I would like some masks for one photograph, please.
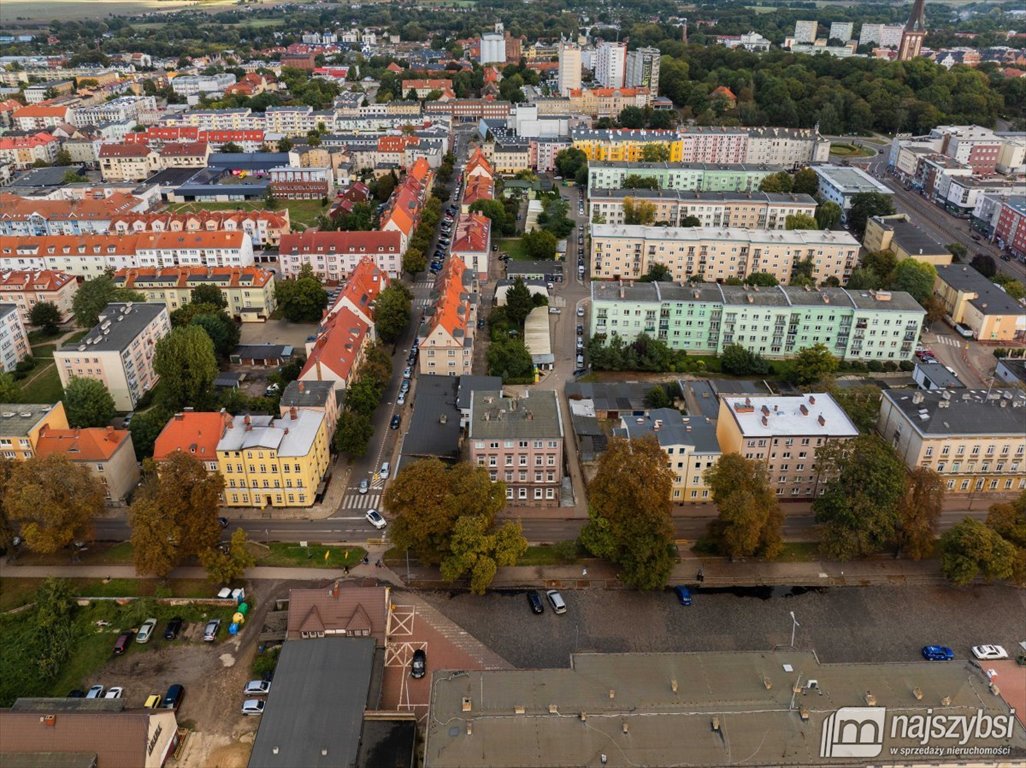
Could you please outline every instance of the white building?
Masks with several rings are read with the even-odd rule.
[[[658,96],[661,53],[656,47],[646,47],[628,52],[627,57],[625,86],[629,88],[646,88],[652,98]]]
[[[7,372],[14,370],[18,363],[29,354],[30,348],[26,331],[17,305],[12,303],[2,303],[0,307],[0,370]]]
[[[597,46],[594,80],[604,87],[617,88],[623,88],[626,70],[626,43],[604,41]]]
[[[212,75],[201,75],[179,76],[174,78],[171,83],[173,91],[178,95],[188,97],[203,94],[222,93],[230,86],[236,83],[236,78],[234,74],[226,73],[219,73]]]
[[[582,80],[582,65],[581,50],[579,46],[571,42],[561,41],[559,45],[559,65],[558,70],[559,92],[561,96],[565,97],[569,95],[570,91],[580,89]]]
[[[803,43],[814,43],[817,36],[818,26],[818,22],[814,20],[798,20],[795,24],[795,28],[793,37],[796,42]]]
[[[853,38],[853,22],[832,22],[830,26],[829,39],[835,39],[846,43]]]
[[[840,205],[845,212],[851,208],[851,199],[855,194],[862,193],[875,192],[889,196],[894,195],[892,190],[859,168],[828,165],[812,167],[819,177],[819,192],[824,198]]]
[[[505,63],[505,39],[503,35],[498,33],[486,33],[481,36],[480,45],[480,53],[479,62],[483,65],[491,63]]]
[[[904,29],[903,25],[869,24],[862,24],[857,45],[874,44],[886,48],[897,48],[900,44],[902,34]]]

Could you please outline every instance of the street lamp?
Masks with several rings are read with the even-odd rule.
[[[790,617],[792,621],[792,629],[790,647],[794,649],[795,635],[796,628],[800,626],[796,619],[795,615],[793,611],[790,612]]]

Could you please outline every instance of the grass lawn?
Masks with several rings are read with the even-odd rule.
[[[294,228],[300,226],[304,229],[315,225],[317,217],[326,211],[326,207],[321,204],[320,200],[298,200],[296,201],[280,201],[280,206],[288,209],[290,214],[290,221]],[[182,211],[187,212],[202,210],[212,211],[227,210],[264,210],[268,207],[264,201],[253,202],[211,203],[206,202],[169,204],[168,209],[174,212]]]
[[[20,382],[21,392],[21,398],[22,402],[39,403],[53,403],[63,398],[63,391],[56,366],[51,360],[31,371],[25,379]]]
[[[512,238],[508,239],[501,239],[498,243],[500,252],[506,252],[512,259],[519,260],[531,260],[531,256],[527,254],[524,248],[522,238]]]
[[[31,331],[27,335],[27,337],[30,345],[34,345],[42,343],[55,338],[60,335],[60,331],[56,334],[47,334],[42,328]]]
[[[787,542],[783,544],[782,550],[776,561],[779,562],[810,562],[822,559],[819,550],[819,546],[817,542]]]
[[[43,359],[52,359],[57,345],[58,344],[52,343],[31,347],[31,353],[36,360]]]
[[[64,343],[67,344],[71,344],[83,338],[88,334],[90,329],[86,329],[84,330],[78,331],[68,336]]]
[[[359,547],[325,546],[314,544],[304,548],[299,545],[280,542],[272,542],[267,551],[261,547],[255,553],[257,560],[257,566],[285,566],[335,568],[350,567],[360,563],[366,554],[365,550]]]
[[[577,562],[579,553],[575,542],[564,542],[556,545],[543,545],[529,546],[526,552],[517,562],[517,566],[545,566],[568,565]]]
[[[114,544],[100,543],[94,542],[82,553],[79,560],[79,564],[96,565],[116,565],[133,564],[131,542],[126,541]],[[69,554],[65,551],[52,554],[41,554],[23,550],[14,564],[8,564],[12,568],[16,568],[20,565],[69,565]]]
[[[857,147],[851,144],[843,143],[831,143],[830,154],[840,157],[866,157],[873,156],[877,153],[863,147]]]

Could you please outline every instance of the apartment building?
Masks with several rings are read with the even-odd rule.
[[[333,304],[325,310],[325,321],[345,307],[371,328],[371,335],[373,338],[374,314],[374,307],[381,292],[388,286],[391,281],[387,274],[377,266],[371,257],[364,257],[346,280]]]
[[[673,408],[652,409],[648,416],[621,416],[619,427],[613,430],[614,435],[634,439],[642,438],[650,435],[655,437],[667,458],[667,465],[673,474],[671,500],[677,504],[711,501],[711,493],[705,480],[705,472],[719,460],[721,453],[716,434],[716,421],[698,416],[685,416]]]
[[[420,373],[454,376],[472,374],[472,368],[478,298],[474,273],[459,259],[449,258],[437,278],[432,296],[435,300],[435,305],[427,310],[418,332],[419,346],[418,364]]]
[[[581,50],[577,44],[560,40],[558,54],[558,79],[559,95],[566,97],[572,91],[581,88],[582,71]]]
[[[103,199],[42,199],[23,197],[13,194],[0,192],[0,235],[26,237],[32,236],[55,235],[106,234],[110,228],[112,220],[121,215],[143,212],[150,206],[146,200],[121,192],[113,192]]]
[[[589,161],[588,196],[600,189],[621,190],[628,176],[637,176],[643,179],[656,179],[657,189],[706,192],[757,192],[764,177],[787,169],[781,166],[756,166],[740,164],[717,165],[702,163],[676,163],[658,162],[646,163]]]
[[[177,142],[165,143],[157,152],[159,158],[158,163],[161,169],[176,168],[205,168],[210,155],[210,145],[205,141],[192,141],[190,142]]]
[[[57,307],[62,319],[66,319],[72,314],[72,303],[79,284],[71,275],[50,270],[1,270],[0,275],[0,302],[12,302],[17,306],[23,322],[29,324],[29,314],[34,306],[39,303],[52,303]]]
[[[992,239],[1001,247],[1006,249],[1013,255],[1021,259],[1026,258],[1026,197],[1006,198],[1002,201],[997,215]]]
[[[31,353],[24,320],[17,304],[9,303],[0,303],[0,367],[5,373],[14,370],[19,362]]]
[[[811,196],[803,194],[704,192],[686,191],[673,189],[653,190],[596,189],[589,197],[589,220],[595,223],[621,225],[625,223],[626,201],[630,200],[633,206],[643,203],[655,206],[654,223],[677,228],[688,217],[699,218],[702,227],[731,227],[753,229],[785,230],[787,216],[799,214],[814,215],[817,203]]]
[[[324,381],[331,382],[336,390],[348,389],[364,359],[367,346],[373,337],[372,326],[364,322],[359,315],[346,306],[335,308],[334,313],[326,319],[315,340],[306,344],[307,358],[298,378],[302,381],[320,382]]]
[[[855,194],[874,192],[885,195],[889,197],[893,196],[893,191],[861,169],[854,167],[825,165],[812,167],[819,178],[819,192],[822,197],[837,204],[846,212],[851,208],[852,199]]]
[[[937,267],[937,276],[934,287],[934,293],[943,303],[947,319],[952,323],[959,323],[969,328],[977,339],[990,342],[1023,341],[1026,337],[1026,311],[1020,304],[997,285],[970,266],[958,264]]]
[[[795,41],[801,43],[814,43],[817,38],[818,22],[814,20],[797,20],[795,24],[794,37]]]
[[[329,465],[329,437],[324,416],[316,411],[292,408],[286,415],[279,418],[264,415],[224,416],[225,429],[217,445],[218,467],[225,480],[225,504],[230,507],[310,507],[323,491],[322,482]]]
[[[626,64],[625,86],[629,88],[641,88],[647,91],[650,98],[657,98],[661,63],[661,52],[655,47],[643,47],[628,52]]]
[[[159,153],[142,144],[113,143],[101,145],[98,156],[103,181],[141,181],[147,179],[163,167]]]
[[[396,231],[349,232],[307,231],[282,235],[279,251],[279,259],[283,277],[295,277],[305,265],[309,265],[316,275],[323,280],[334,283],[345,279],[357,266],[363,258],[370,257],[378,268],[395,280],[400,276],[402,269],[402,235]]]
[[[462,260],[466,267],[475,274],[478,282],[486,282],[488,278],[489,258],[491,250],[491,220],[482,214],[475,212],[458,216],[453,233],[451,256]]]
[[[451,79],[404,79],[402,82],[402,92],[404,96],[408,95],[411,90],[416,94],[416,98],[422,100],[426,99],[432,91],[438,91],[443,99],[456,97],[453,91],[453,84]]]
[[[683,161],[683,141],[679,133],[673,131],[633,129],[621,129],[603,130],[578,128],[571,130],[571,139],[573,147],[585,153],[589,161],[635,163],[645,161],[667,161],[671,163]]]
[[[230,86],[236,83],[236,75],[229,73],[218,73],[209,75],[187,75],[174,77],[171,81],[172,90],[177,94],[186,97],[222,93]]]
[[[322,414],[326,422],[327,435],[334,435],[340,412],[339,403],[333,381],[291,381],[282,392],[279,404],[281,416],[285,416],[293,408],[300,410],[311,410]]]
[[[482,119],[500,119],[505,120],[509,115],[511,108],[511,102],[491,99],[452,99],[447,101],[428,102],[424,104],[424,114],[429,117],[438,116],[450,116],[458,122],[472,122],[476,123]]]
[[[107,500],[121,503],[139,485],[140,469],[136,458],[131,433],[127,430],[108,427],[75,429],[64,429],[44,427],[40,430],[35,448],[36,454],[41,459],[55,454],[62,456],[71,462],[85,467],[103,486]]]
[[[7,164],[16,169],[30,168],[36,162],[51,164],[55,162],[60,143],[57,138],[48,133],[42,132],[36,134],[17,136],[0,136],[0,165]]]
[[[7,459],[15,461],[23,461],[36,456],[36,447],[40,433],[46,429],[67,430],[69,427],[63,402],[58,400],[55,404],[19,404],[6,403],[0,404],[0,455]]]
[[[217,448],[227,426],[224,413],[212,412],[186,411],[177,413],[167,422],[154,442],[153,460],[157,462],[164,461],[176,453],[186,453],[202,463],[207,472],[219,472]]]
[[[69,122],[71,114],[71,108],[63,104],[31,104],[15,110],[12,117],[15,127],[21,131],[36,131],[54,128]]]
[[[686,282],[693,276],[706,281],[723,281],[731,277],[744,278],[756,272],[771,273],[780,283],[788,283],[799,262],[811,260],[815,281],[820,284],[832,276],[844,284],[856,266],[860,243],[847,231],[802,230],[782,231],[700,227],[661,227],[638,225],[592,224],[591,229],[591,278],[596,279],[637,279],[645,275],[652,264],[659,263],[668,268],[675,282]]]
[[[254,248],[276,248],[280,243],[281,235],[291,232],[290,212],[285,208],[279,211],[260,210],[172,212],[148,213],[127,213],[114,216],[110,222],[108,231],[114,234],[126,234],[156,232],[243,231],[249,237]]]
[[[1018,389],[995,389],[985,390],[929,392],[901,390],[884,390],[877,428],[882,437],[891,443],[910,469],[922,466],[938,472],[948,493],[971,494],[1016,493],[1026,489],[1026,438],[1022,425],[1026,416],[1026,393]]]
[[[628,107],[646,108],[651,100],[651,96],[648,90],[643,88],[609,87],[598,87],[570,90],[567,102],[568,113],[587,115],[596,118],[617,118],[622,110]],[[569,118],[567,118],[567,130],[564,135],[569,132]]]
[[[214,268],[198,267],[174,267],[170,268],[135,268],[118,270],[113,277],[117,286],[145,294],[147,302],[163,302],[170,313],[191,302],[193,290],[200,285],[214,285],[220,290],[225,300],[228,314],[243,322],[266,321],[276,307],[274,273],[257,267],[218,267]]]
[[[488,469],[492,482],[505,482],[507,503],[512,506],[557,507],[560,502],[560,490],[563,474],[563,426],[557,392],[524,390],[524,397],[506,396],[500,391],[474,390],[471,394],[471,409],[467,441],[470,462]]]
[[[910,295],[902,292],[860,291],[837,288],[806,289],[793,287],[753,288],[696,282],[685,286],[672,283],[643,283],[625,284],[592,282],[589,326],[593,333],[632,340],[642,333],[661,340],[673,348],[696,354],[721,354],[726,346],[737,343],[768,358],[790,358],[803,349],[822,342],[838,359],[894,361],[911,360],[926,313]]]
[[[764,466],[772,488],[778,496],[790,498],[811,498],[822,494],[829,478],[816,467],[817,454],[824,446],[846,441],[858,436],[858,431],[844,411],[828,393],[816,393],[797,396],[721,397],[716,427],[716,434],[722,454],[737,453]]]
[[[625,42],[604,41],[598,44],[595,54],[594,79],[601,85],[608,88],[620,88],[624,85],[626,70],[627,50]]]
[[[169,314],[164,303],[110,303],[100,314],[98,324],[81,340],[60,346],[53,355],[62,386],[66,387],[73,377],[96,379],[105,385],[112,396],[118,411],[131,411],[137,403],[156,383],[159,377],[152,366],[156,343],[171,331]]]

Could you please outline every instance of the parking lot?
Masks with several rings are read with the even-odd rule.
[[[483,598],[467,594],[428,593],[425,599],[509,662],[520,668],[566,667],[573,651],[624,652],[666,652],[760,650],[790,643],[792,610],[800,626],[795,631],[795,646],[814,649],[823,662],[893,662],[919,659],[923,644],[950,645],[958,658],[968,658],[970,646],[988,642],[1003,645],[1013,656],[1020,641],[1026,640],[1026,591],[994,586],[969,589],[913,587],[876,587],[816,590],[785,597],[788,590],[775,589],[773,597],[755,590],[696,591],[692,607],[680,607],[671,592],[646,593],[588,590],[563,592],[569,612],[557,617],[547,605],[544,615],[531,615],[524,592],[492,593]]]

